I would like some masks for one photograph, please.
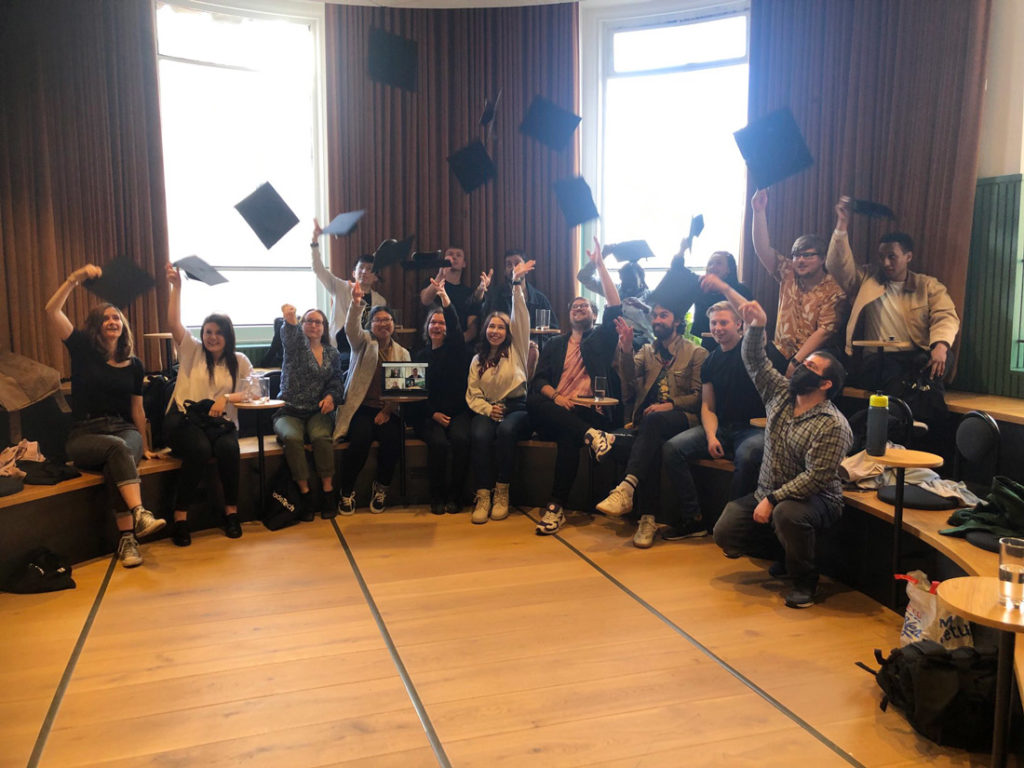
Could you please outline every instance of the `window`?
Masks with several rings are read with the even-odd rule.
[[[595,126],[597,130],[584,135],[584,173],[597,181],[595,193],[602,216],[599,237],[605,244],[634,239],[646,239],[657,257],[644,263],[648,285],[656,285],[689,228],[690,216],[703,213],[706,226],[687,259],[687,266],[700,273],[714,250],[740,251],[747,171],[731,134],[747,123],[748,60],[748,16],[746,3],[731,3],[724,6],[637,19],[635,5],[615,12],[599,9],[583,19],[584,127]]]
[[[171,261],[195,254],[219,269],[231,283],[213,287],[191,280],[183,292],[182,312],[184,324],[197,327],[212,310],[229,313],[238,328],[240,341],[265,341],[284,301],[302,308],[317,305],[317,284],[309,268],[310,220],[320,207],[321,154],[322,22],[322,7],[288,2],[254,2],[246,8],[201,2],[157,2],[157,25],[160,97]],[[300,223],[267,251],[233,206],[268,180],[300,218]]]

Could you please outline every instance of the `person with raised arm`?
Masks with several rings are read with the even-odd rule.
[[[428,312],[424,325],[423,338],[427,345],[413,355],[413,361],[428,364],[426,371],[427,401],[414,404],[412,421],[416,435],[427,444],[428,468],[430,487],[430,509],[433,514],[455,513],[460,510],[465,469],[469,464],[470,428],[473,412],[469,410],[465,397],[469,360],[469,346],[464,339],[459,313],[447,293],[445,282],[433,278],[431,282],[440,307],[434,306]]]
[[[169,286],[167,322],[178,352],[179,368],[174,390],[163,425],[167,442],[173,454],[183,460],[176,482],[173,518],[172,542],[178,547],[191,544],[188,511],[211,458],[216,459],[225,501],[225,533],[230,538],[240,538],[242,533],[238,512],[240,460],[235,403],[246,400],[245,381],[251,370],[250,360],[237,350],[235,332],[231,319],[224,314],[212,314],[203,319],[200,342],[181,323],[181,278],[178,269],[168,264],[166,273]],[[193,423],[186,414],[187,404],[211,401],[207,415],[224,422],[213,427]]]
[[[482,301],[490,285],[494,269],[481,273],[479,282],[475,290],[461,282],[466,268],[466,257],[463,248],[451,246],[444,252],[442,265],[439,269],[436,278],[432,278],[420,293],[420,301],[424,307],[437,307],[439,300],[439,286],[443,286],[460,319],[460,323],[463,328],[463,337],[466,342],[472,342],[477,336]]]
[[[341,494],[338,503],[338,513],[345,515],[355,514],[355,483],[367,459],[372,441],[378,441],[377,476],[372,485],[370,511],[375,514],[385,511],[390,484],[401,454],[402,424],[398,414],[399,404],[384,399],[383,362],[409,362],[411,354],[393,339],[395,324],[393,311],[388,306],[374,306],[366,310],[363,287],[355,282],[350,289],[352,300],[347,312],[345,331],[352,353],[350,371],[345,383],[345,400],[338,412],[334,434],[335,440],[347,437],[350,445],[342,461]],[[360,322],[365,313],[369,319],[369,330],[364,329]]]
[[[281,309],[284,320],[280,333],[283,349],[283,356],[280,397],[286,404],[274,414],[274,430],[284,447],[285,458],[292,477],[300,492],[300,519],[307,522],[313,520],[315,513],[305,448],[306,441],[312,444],[314,464],[323,492],[323,501],[320,511],[322,518],[333,517],[335,508],[333,431],[335,410],[342,397],[343,376],[339,351],[330,345],[326,314],[315,308],[307,310],[299,321],[296,308],[290,304],[284,304]]]
[[[610,450],[614,439],[609,433],[614,426],[607,409],[587,406],[574,402],[574,398],[593,398],[593,378],[604,377],[607,383],[618,382],[612,368],[618,336],[614,323],[623,313],[617,289],[601,256],[601,246],[595,236],[594,249],[586,254],[600,277],[604,294],[608,302],[601,324],[596,324],[598,308],[588,299],[579,295],[569,303],[569,332],[548,341],[541,354],[532,383],[532,392],[527,402],[532,423],[543,437],[557,443],[554,479],[548,502],[536,531],[541,536],[558,532],[565,520],[563,509],[577,474],[580,447],[587,444],[598,460]]]
[[[109,483],[116,487],[124,506],[115,511],[116,526],[120,534],[116,550],[121,565],[128,568],[140,565],[143,560],[137,539],[158,532],[167,522],[155,516],[142,505],[140,479],[137,466],[140,460],[157,457],[148,445],[142,395],[143,364],[134,354],[134,337],[122,311],[107,302],[92,308],[81,331],[75,328],[63,310],[69,296],[83,281],[102,277],[102,268],[90,264],[73,271],[47,302],[45,310],[49,326],[67,347],[71,359],[72,411],[73,425],[66,444],[67,455],[79,468],[102,472]]]
[[[530,319],[524,292],[524,277],[535,267],[535,261],[517,262],[512,268],[511,280],[513,304],[511,316],[497,310],[486,315],[476,353],[470,366],[466,400],[474,415],[471,426],[471,459],[476,487],[475,503],[471,519],[474,524],[485,524],[489,519],[500,520],[509,515],[510,480],[514,472],[517,441],[529,436],[531,428],[526,406]]]
[[[712,306],[728,300],[722,291],[713,290],[702,293],[695,303],[693,324],[690,331],[691,335],[701,338],[701,345],[711,353],[719,346],[710,325],[710,316],[707,311]],[[716,277],[747,300],[753,298],[753,294],[749,287],[739,281],[737,264],[734,256],[726,251],[715,251],[707,262],[705,274]]]
[[[788,258],[775,251],[770,242],[766,218],[767,190],[756,190],[752,200],[752,236],[755,252],[764,267],[780,285],[774,340],[767,350],[775,369],[789,377],[808,355],[819,349],[833,349],[838,353],[838,335],[847,315],[848,305],[844,291],[832,276],[824,271],[826,243],[820,236],[812,234],[802,235],[795,240]]]
[[[768,573],[774,578],[793,580],[793,585],[784,598],[787,607],[806,608],[815,604],[819,574],[814,552],[818,534],[838,521],[844,505],[838,470],[852,443],[852,433],[846,419],[832,401],[841,393],[845,377],[844,367],[831,353],[822,350],[812,351],[788,379],[774,369],[765,352],[766,313],[757,301],[744,302],[739,308],[748,327],[741,345],[742,360],[765,405],[767,416],[764,451],[756,492],[728,502],[713,530],[714,539],[729,559],[747,555],[775,560]]]

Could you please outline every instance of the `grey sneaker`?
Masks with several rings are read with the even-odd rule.
[[[807,608],[814,605],[817,594],[817,582],[812,583],[797,583],[791,591],[785,595],[784,601],[787,607],[798,609]]]
[[[122,566],[126,568],[130,568],[138,566],[142,564],[143,560],[136,537],[132,534],[127,534],[120,537],[117,549],[118,556]]]
[[[596,505],[597,510],[609,516],[621,517],[629,513],[633,507],[633,486],[624,481],[616,486],[607,497]]]
[[[373,482],[370,506],[370,512],[374,514],[378,514],[385,511],[387,500],[388,487],[375,481]]]
[[[535,530],[537,535],[551,535],[557,533],[565,522],[565,515],[560,506],[552,503],[548,505],[544,512],[541,520]]]
[[[148,510],[140,506],[133,512],[134,522],[134,532],[137,538],[142,538],[147,537],[163,529],[166,525],[166,520],[161,518],[157,518]]]
[[[356,509],[355,494],[354,489],[348,496],[344,495],[339,492],[338,502],[337,506],[338,514],[345,516],[349,516],[355,514]]]
[[[662,529],[661,538],[666,541],[676,541],[690,538],[707,536],[708,532],[705,524],[702,518],[690,518],[682,522],[676,527],[672,526]]]
[[[635,547],[642,548],[650,548],[653,544],[657,528],[657,524],[653,515],[642,515],[639,521],[638,528],[633,538],[633,543]]]

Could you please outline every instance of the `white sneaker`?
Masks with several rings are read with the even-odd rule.
[[[372,492],[370,504],[370,512],[376,514],[384,512],[386,507],[388,487],[379,483],[374,480],[372,488]]]
[[[475,524],[483,524],[487,522],[489,518],[491,510],[491,491],[484,489],[477,489],[475,499],[475,505],[471,517],[471,522]]]
[[[588,443],[596,459],[599,460],[610,451],[615,440],[615,435],[599,430],[593,429],[588,432]]]
[[[565,522],[565,515],[560,506],[552,503],[548,505],[544,512],[541,520],[535,530],[537,535],[551,535],[557,533]]]
[[[348,516],[355,514],[356,508],[355,492],[354,490],[347,496],[343,495],[339,493],[337,509],[339,515]]]
[[[596,505],[597,510],[609,516],[621,517],[632,511],[633,505],[633,496],[634,490],[633,486],[625,482],[620,482],[611,492],[607,497]]]
[[[497,521],[507,518],[509,514],[509,483],[497,483],[494,492],[492,505],[490,513],[490,519]]]
[[[653,515],[642,515],[640,518],[638,528],[633,538],[633,543],[635,547],[642,548],[650,548],[653,544],[657,528],[657,524]]]
[[[142,564],[143,560],[136,537],[132,534],[120,536],[117,550],[121,565],[126,568],[131,568]]]
[[[134,532],[137,538],[142,538],[147,537],[163,529],[166,525],[166,520],[161,518],[157,518],[148,510],[143,507],[139,507],[133,514],[134,518]]]

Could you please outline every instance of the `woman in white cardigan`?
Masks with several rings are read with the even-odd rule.
[[[535,262],[531,260],[516,265],[513,271],[513,303],[511,317],[502,312],[491,312],[485,320],[482,337],[470,367],[466,399],[474,415],[471,427],[471,455],[477,491],[471,521],[476,524],[484,524],[488,519],[501,520],[509,515],[509,484],[514,468],[517,441],[528,437],[531,431],[526,405],[530,320],[523,289],[523,276],[534,268]]]
[[[369,312],[370,330],[362,329],[360,322],[364,307],[363,290],[358,282],[351,286],[351,301],[347,311],[345,330],[351,350],[350,368],[345,387],[345,401],[337,413],[334,436],[336,440],[347,436],[350,444],[342,460],[341,484],[338,513],[351,516],[355,510],[355,482],[365,463],[372,441],[378,441],[377,477],[373,484],[369,511],[382,513],[386,506],[388,489],[399,459],[402,435],[397,403],[383,400],[382,362],[407,362],[411,359],[408,351],[393,340],[394,320],[392,311],[387,306],[373,306]]]

